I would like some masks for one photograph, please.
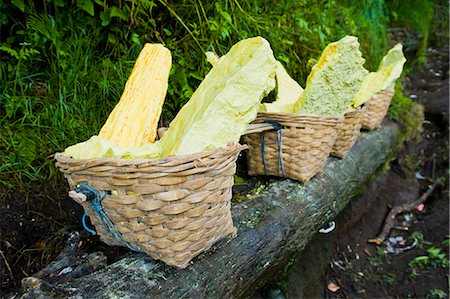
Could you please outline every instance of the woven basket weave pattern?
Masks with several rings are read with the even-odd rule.
[[[67,179],[72,189],[84,182],[101,192],[110,191],[115,195],[107,195],[102,204],[107,215],[129,244],[170,265],[182,268],[186,267],[191,259],[214,244],[218,240],[235,233],[230,211],[231,191],[234,182],[235,162],[239,153],[245,146],[232,144],[213,152],[182,156],[177,156],[158,159],[73,159],[56,154],[57,166]],[[94,213],[89,213],[90,219],[102,241],[110,245],[122,245],[119,241],[111,237],[106,231]],[[85,212],[89,207],[89,203],[82,203]]]
[[[378,128],[381,124],[383,120],[386,115],[392,99],[394,93],[390,91],[382,91],[377,94],[371,99],[365,103],[365,112],[364,112],[362,128],[366,129],[371,130]]]
[[[345,156],[350,150],[356,141],[360,134],[360,130],[362,126],[362,121],[364,109],[360,109],[348,112],[344,115],[344,119],[343,123],[341,127],[338,131],[336,141],[334,145],[332,150],[331,155],[341,158]]]
[[[337,130],[340,126],[343,119],[338,117],[306,115],[302,115],[283,113],[259,113],[255,123],[261,123],[265,121],[275,121],[282,125],[281,154],[284,173],[286,177],[300,181],[308,181],[318,172],[322,170],[329,155],[337,136]],[[244,142],[248,145],[249,149],[247,154],[248,168],[249,175],[267,175],[282,176],[282,169],[280,169],[278,145],[276,131],[265,131],[267,132],[250,134],[244,137]],[[264,134],[265,156],[266,171],[264,168],[264,163],[262,153],[260,134]]]

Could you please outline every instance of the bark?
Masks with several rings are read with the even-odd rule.
[[[344,159],[329,158],[325,170],[310,181],[304,184],[288,179],[275,179],[264,189],[232,207],[233,220],[238,232],[236,237],[219,242],[208,251],[195,258],[187,268],[182,270],[175,269],[153,260],[144,254],[132,253],[118,261],[87,275],[64,282],[51,285],[51,297],[102,298],[219,298],[240,297],[250,294],[266,281],[302,249],[319,229],[335,218],[356,194],[364,183],[382,166],[396,147],[399,134],[397,125],[387,122],[381,129],[362,134],[354,147]],[[36,293],[37,288],[27,291]]]

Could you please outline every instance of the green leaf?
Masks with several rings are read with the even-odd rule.
[[[226,12],[225,11],[221,11],[220,13],[225,20],[230,24],[232,24],[232,19],[230,15]]]
[[[0,25],[2,25],[2,26],[7,24],[8,22],[8,18],[7,14],[1,13],[0,14]]]
[[[102,22],[102,26],[106,26],[110,23],[111,19],[110,15],[109,14],[104,12],[100,12],[100,18]]]
[[[109,14],[111,18],[113,17],[117,17],[125,21],[127,21],[129,20],[129,16],[126,14],[119,8],[115,6],[113,6],[110,8],[110,12]]]
[[[241,177],[237,175],[234,175],[234,183],[236,186],[241,185],[243,185],[245,182],[245,180]]]
[[[83,10],[89,14],[89,15],[94,16],[94,2],[90,0],[77,0],[77,7]]]
[[[298,22],[298,26],[299,24],[300,29],[304,30],[308,29],[308,25],[307,21],[306,21],[303,19],[299,19]]]
[[[107,8],[107,5],[104,0],[94,0],[96,4],[97,4],[104,8]]]
[[[19,53],[15,50],[7,46],[0,46],[0,51],[2,51],[6,52],[17,59],[19,58]]]
[[[15,139],[19,141],[17,146],[16,148],[16,152],[20,158],[19,160],[23,167],[29,167],[34,160],[36,156],[37,153],[35,144],[33,139],[28,138],[25,134],[21,134],[22,132],[14,134]]]
[[[23,12],[25,11],[25,4],[23,0],[12,0],[11,3],[17,7]]]
[[[288,39],[282,39],[282,44],[290,46],[293,46],[294,44],[294,42]]]
[[[213,20],[210,25],[210,30],[213,31],[217,31],[219,28],[219,24],[214,20]]]
[[[137,45],[141,45],[141,42],[138,34],[137,33],[133,33],[132,32],[131,37],[132,42],[136,44]]]
[[[419,261],[428,261],[429,259],[429,257],[427,256],[418,256],[412,260]]]
[[[65,1],[63,0],[53,0],[54,5],[57,7],[64,7],[65,3]]]
[[[162,30],[164,33],[165,34],[168,36],[171,36],[173,34],[172,31],[168,30],[170,29],[164,28]]]
[[[109,33],[108,36],[108,41],[113,44],[115,44],[117,40],[115,36],[113,34]]]

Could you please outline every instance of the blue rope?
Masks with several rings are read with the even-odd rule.
[[[279,176],[279,171],[281,168],[282,177],[285,177],[284,167],[282,159],[282,125],[276,121],[272,121],[266,120],[265,123],[267,123],[271,124],[276,131],[277,148],[278,154],[278,162],[279,166],[278,170],[278,174]],[[263,163],[264,171],[265,175],[267,175],[267,165],[265,157],[265,136],[264,132],[261,132],[260,135],[261,151]]]
[[[85,211],[82,218],[82,222],[83,226],[87,231],[93,235],[97,234],[96,232],[88,227],[86,223],[86,218],[91,211],[95,211],[98,218],[108,234],[114,239],[118,241],[130,249],[137,252],[142,252],[142,251],[131,245],[124,239],[123,235],[119,232],[115,226],[108,217],[106,213],[105,213],[101,204],[101,201],[106,197],[107,193],[105,192],[100,197],[99,191],[95,189],[89,185],[84,183],[75,189],[76,192],[82,193],[86,195],[88,199],[88,201],[91,205],[88,210]]]
[[[265,156],[265,133],[263,132],[260,133],[260,137],[261,151],[263,164],[264,170],[264,174],[267,175],[267,168]]]

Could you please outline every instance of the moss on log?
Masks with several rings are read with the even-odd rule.
[[[175,269],[155,261],[143,254],[132,253],[118,261],[88,275],[58,284],[51,285],[45,284],[46,297],[80,296],[84,298],[217,298],[240,297],[250,294],[259,287],[285,263],[303,249],[314,234],[341,211],[360,189],[363,184],[382,166],[396,148],[400,133],[396,124],[387,121],[381,129],[362,134],[348,156],[341,160],[329,157],[325,170],[307,183],[303,184],[287,179],[277,179],[270,183],[265,189],[232,207],[233,220],[238,230],[237,237],[219,242],[208,251],[195,258],[190,266],[182,270]],[[32,289],[28,288],[26,296],[38,296],[39,288]]]

